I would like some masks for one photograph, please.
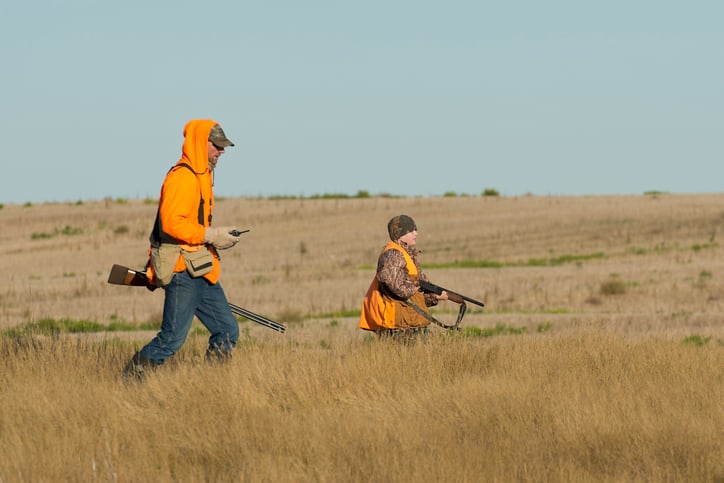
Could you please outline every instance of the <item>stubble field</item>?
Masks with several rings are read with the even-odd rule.
[[[724,219],[724,195],[657,195],[606,197],[480,197],[280,199],[217,199],[214,223],[252,229],[235,248],[222,253],[222,283],[231,302],[287,324],[285,335],[241,319],[242,337],[232,362],[218,368],[203,364],[204,330],[196,327],[183,351],[141,385],[122,382],[119,371],[134,351],[152,337],[161,317],[162,292],[106,284],[112,263],[143,269],[156,203],[139,200],[111,200],[70,204],[7,205],[0,208],[2,264],[0,291],[0,431],[0,481],[582,481],[721,481],[724,476],[724,383],[724,249],[720,241]],[[408,345],[376,340],[355,327],[361,300],[373,275],[377,255],[387,240],[386,220],[403,212],[417,220],[423,268],[435,283],[486,302],[485,310],[471,305],[459,333],[434,330],[429,337]],[[458,306],[446,302],[433,312],[444,321],[453,321]]]

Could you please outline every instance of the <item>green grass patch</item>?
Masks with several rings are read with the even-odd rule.
[[[505,335],[521,335],[527,333],[527,327],[513,327],[503,324],[496,324],[496,326],[492,328],[482,328],[474,326],[467,326],[463,328],[463,335],[467,337],[489,337]]]
[[[693,335],[686,337],[683,341],[684,344],[691,345],[698,347],[701,347],[708,344],[711,339],[710,335],[706,337],[699,335]]]
[[[462,268],[501,268],[507,265],[505,263],[489,260],[462,260],[458,261],[443,263],[426,263],[424,267],[427,269]]]
[[[542,313],[555,315],[568,314],[572,312],[568,309],[564,308],[551,308],[547,309],[542,309]]]
[[[305,318],[327,318],[331,319],[338,318],[346,318],[359,317],[361,310],[359,309],[352,309],[350,310],[343,310],[339,311],[320,314],[310,314]]]
[[[4,330],[3,335],[10,337],[22,337],[34,335],[57,335],[65,333],[90,333],[99,332],[107,330],[107,326],[98,323],[93,321],[83,320],[62,319],[58,320],[49,318],[45,318],[34,322],[30,322],[17,327]]]
[[[710,249],[715,248],[719,245],[716,243],[706,243],[702,244],[695,244],[691,246],[691,250],[695,251],[693,252],[698,252],[705,249]]]
[[[485,259],[479,260],[457,260],[452,262],[440,263],[426,263],[425,268],[430,269],[465,268],[493,268],[516,267],[521,267],[558,266],[570,263],[579,263],[589,260],[607,258],[603,252],[596,252],[596,253],[573,255],[568,254],[550,258],[533,258],[523,262],[503,262]]]
[[[544,259],[529,259],[528,262],[522,265],[529,266],[557,266],[576,262],[580,262],[595,259],[602,259],[606,257],[603,252],[596,252],[596,253],[576,255],[567,254],[556,257]]]
[[[152,324],[150,323],[138,325],[119,320],[113,320],[108,324],[103,324],[93,321],[85,320],[43,318],[39,320],[23,324],[19,326],[7,329],[1,332],[2,335],[8,337],[24,337],[40,335],[56,336],[63,334],[89,333],[110,332],[127,332],[139,330],[157,330],[161,324]]]
[[[35,232],[31,235],[31,239],[36,240],[43,239],[47,239],[62,235],[65,236],[70,236],[82,234],[83,232],[82,228],[74,227],[67,225],[61,229],[55,229],[52,233],[42,232]]]

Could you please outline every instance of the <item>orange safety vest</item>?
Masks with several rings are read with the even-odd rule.
[[[386,329],[393,329],[428,326],[430,322],[402,300],[395,299],[380,290],[380,282],[375,275],[363,301],[360,317],[359,328],[366,330],[375,331]],[[412,258],[404,248],[394,241],[390,241],[383,249],[383,253],[388,250],[395,249],[401,252],[405,258],[407,271],[411,280],[416,281],[419,275],[415,264]],[[409,299],[425,312],[429,314],[422,292],[417,292]]]

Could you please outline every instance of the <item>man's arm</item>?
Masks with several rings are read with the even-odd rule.
[[[205,227],[198,222],[198,208],[200,196],[197,178],[188,169],[177,169],[169,174],[163,186],[160,210],[161,223],[164,232],[183,243],[194,245],[204,243]]]

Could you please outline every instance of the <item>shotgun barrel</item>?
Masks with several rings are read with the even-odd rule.
[[[137,271],[121,265],[114,264],[109,275],[108,283],[117,285],[138,286],[144,286],[155,289],[155,287],[149,281],[145,272],[141,271]],[[282,333],[286,331],[286,326],[236,305],[228,303],[230,309],[232,313],[242,316],[257,323]]]
[[[465,301],[475,304],[481,307],[485,306],[483,302],[476,300],[458,293],[445,288],[423,280],[418,281],[423,292],[438,294],[439,296],[444,290],[448,295],[448,299],[454,302],[458,303],[462,303]]]

